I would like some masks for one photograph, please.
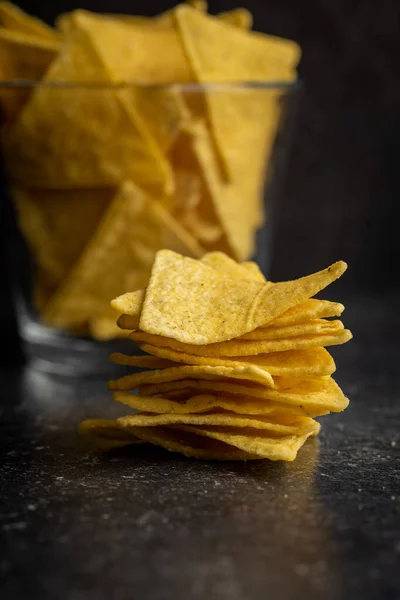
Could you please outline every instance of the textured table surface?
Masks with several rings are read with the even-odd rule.
[[[1,430],[0,587],[3,600],[20,598],[70,600],[171,599],[244,600],[272,599],[287,600],[398,599],[400,595],[400,461],[400,384],[398,295],[381,298],[349,298],[345,321],[353,329],[356,340],[334,352],[338,367],[337,379],[352,402],[345,413],[324,418],[320,438],[307,443],[293,464],[260,462],[226,463],[197,462],[152,447],[136,447],[99,454],[84,444],[75,431],[80,418],[116,414],[102,382],[52,378],[28,369],[2,372]]]

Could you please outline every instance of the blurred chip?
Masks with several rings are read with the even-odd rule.
[[[125,182],[114,198],[102,219],[95,233],[76,264],[45,308],[43,317],[48,324],[59,327],[70,328],[102,315],[108,308],[111,298],[124,290],[143,287],[147,282],[156,250],[164,246],[165,236],[168,236],[169,243],[188,253],[197,249],[193,242],[193,248],[189,248],[190,236],[185,232],[181,232],[179,227],[168,214],[164,214],[162,207],[148,197],[136,186],[130,182]]]
[[[161,193],[173,189],[173,177],[166,159],[146,128],[143,121],[131,110],[129,114],[118,96],[118,90],[110,87],[75,86],[70,89],[48,85],[35,90],[22,112],[18,121],[5,138],[5,149],[9,169],[14,181],[25,186],[53,188],[94,187],[120,185],[124,179],[131,179],[151,191]],[[64,82],[110,83],[109,76],[87,35],[79,30],[74,30],[64,41],[62,51],[46,73],[45,82],[60,80]]]
[[[115,193],[113,189],[63,190],[28,190],[21,188],[14,188],[14,199],[16,203],[18,219],[21,230],[31,248],[36,266],[40,273],[42,286],[46,288],[48,294],[53,293],[67,273],[75,264],[92,236],[102,216]]]
[[[17,6],[16,5],[6,1],[0,1],[0,26],[11,31],[20,33],[52,42],[57,42],[59,39],[59,35],[57,31],[42,21],[26,13]]]

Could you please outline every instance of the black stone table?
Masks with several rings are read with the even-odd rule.
[[[199,462],[152,447],[135,447],[98,453],[76,434],[76,424],[84,417],[116,414],[121,408],[113,406],[102,382],[55,379],[28,369],[3,372],[1,377],[3,402],[1,420],[0,595],[2,599],[75,600],[197,600],[304,600],[387,600],[400,598],[400,433],[400,359],[398,335],[399,296],[394,294],[383,297],[349,299],[345,322],[354,329],[355,341],[334,351],[338,367],[337,379],[352,401],[345,413],[324,418],[320,439],[308,442],[293,464],[258,461],[246,463]]]

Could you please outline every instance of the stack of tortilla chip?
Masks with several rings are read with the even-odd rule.
[[[80,9],[60,16],[53,29],[10,4],[0,0],[0,87],[1,139],[22,233],[30,246],[36,270],[35,297],[41,319],[48,325],[79,333],[86,332],[101,340],[122,334],[108,308],[111,299],[127,290],[146,286],[156,251],[166,247],[197,259],[211,250],[221,250],[236,260],[245,261],[255,253],[255,233],[264,221],[263,190],[266,172],[282,109],[282,99],[295,76],[300,52],[296,43],[251,31],[251,14],[242,8],[212,16],[207,14],[207,4],[200,0],[180,5],[151,19],[126,15],[101,15]],[[41,85],[10,88],[1,85],[4,79],[27,79]],[[262,83],[280,82],[267,88]],[[118,265],[114,272],[108,264]]]
[[[80,431],[123,444],[142,440],[195,458],[293,460],[308,437],[319,433],[319,423],[313,418],[346,409],[348,401],[331,376],[335,369],[334,360],[324,347],[348,342],[352,336],[338,318],[344,309],[342,304],[312,298],[346,270],[345,262],[339,262],[322,271],[297,280],[279,283],[267,282],[254,262],[239,264],[220,252],[206,254],[201,260],[195,260],[164,249],[157,253],[147,288],[118,297],[111,305],[122,314],[117,323],[147,355],[139,356],[113,354],[110,359],[116,363],[145,369],[109,383],[115,400],[141,412],[110,421],[85,421]]]

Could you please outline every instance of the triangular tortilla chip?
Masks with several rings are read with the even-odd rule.
[[[133,331],[129,334],[129,338],[142,346],[143,343],[158,346],[170,348],[179,352],[209,357],[242,357],[246,356],[251,357],[256,355],[289,351],[290,350],[300,350],[323,346],[323,347],[343,344],[352,339],[352,335],[350,331],[346,329],[335,334],[302,336],[273,340],[266,340],[256,341],[237,339],[233,339],[226,342],[215,343],[206,345],[187,344],[174,339],[150,334],[140,331]]]
[[[212,438],[218,440],[245,452],[257,455],[261,458],[273,460],[278,460],[293,461],[296,457],[299,450],[310,436],[318,434],[320,427],[319,423],[315,422],[314,430],[301,436],[294,435],[280,438],[270,438],[266,431],[264,435],[260,435],[260,431],[257,436],[247,435],[243,435],[239,428],[212,428],[189,426],[183,426],[185,431]]]
[[[226,357],[208,357],[176,351],[166,347],[160,347],[143,343],[140,345],[142,350],[162,359],[189,364],[205,364],[214,366],[218,365],[225,366],[239,366],[250,363],[265,369],[273,376],[296,376],[300,377],[311,376],[324,376],[331,375],[336,369],[335,363],[329,352],[325,348],[319,347],[303,350],[295,350],[250,356],[245,357],[239,356],[230,359]]]
[[[225,367],[227,366],[193,365],[175,366],[158,370],[142,372],[124,376],[117,380],[109,382],[108,389],[113,390],[132,390],[137,388],[142,385],[162,383],[187,379],[191,378],[196,379],[218,380],[225,379],[236,379],[256,382],[274,389],[275,385],[272,377],[266,370],[248,363],[238,366]]]
[[[205,440],[203,437],[191,432],[180,429],[175,429],[163,427],[131,427],[128,431],[144,441],[161,447],[169,451],[180,453],[188,457],[206,460],[249,460],[262,458],[260,456],[247,453],[217,440],[211,439]]]
[[[277,389],[269,389],[256,384],[249,385],[239,382],[192,380],[188,379],[169,383],[144,385],[140,387],[140,394],[144,396],[153,396],[169,397],[169,393],[182,391],[186,393],[190,390],[201,390],[205,393],[238,394],[244,397],[254,397],[283,404],[299,406],[304,408],[317,406],[325,410],[336,412],[340,412],[348,406],[348,401],[340,388],[332,378],[299,378],[284,377],[275,379]]]
[[[211,427],[235,427],[239,429],[244,428],[259,430],[264,430],[271,433],[271,436],[300,435],[315,431],[315,421],[307,417],[294,417],[291,423],[286,423],[282,424],[278,421],[269,417],[242,415],[225,413],[197,414],[146,414],[142,414],[130,415],[117,419],[117,425],[127,428],[134,426],[144,427],[149,426],[172,426],[189,425]],[[256,434],[256,430],[252,433]]]
[[[115,392],[112,399],[136,410],[160,414],[164,413],[173,414],[195,414],[219,411],[223,410],[243,415],[262,415],[279,419],[279,422],[283,422],[287,419],[291,420],[297,416],[305,416],[316,417],[324,415],[330,412],[317,407],[311,409],[293,405],[287,405],[252,397],[246,397],[235,394],[220,394],[216,395],[206,394],[191,396],[184,400],[180,400],[155,397],[144,397],[125,392]]]
[[[157,253],[145,298],[140,319],[140,327],[143,332],[171,338],[187,344],[210,344],[238,337],[261,326],[265,325],[290,308],[314,295],[340,276],[346,268],[346,263],[339,262],[324,270],[309,276],[293,281],[274,284],[248,280],[245,286],[240,279],[223,275],[198,261],[180,256],[173,252],[166,250]]]
[[[234,261],[222,252],[210,252],[201,257],[201,262],[215,269],[237,277],[255,279],[261,282],[266,281],[264,276],[255,262],[247,262],[239,264]],[[118,312],[123,313],[120,319],[120,327],[133,330],[138,328],[140,316],[145,295],[145,290],[138,290],[134,292],[128,292],[112,300],[111,305]],[[129,315],[133,319],[126,319]],[[314,301],[318,303],[324,301]]]
[[[182,5],[175,10],[175,16],[189,62],[198,81],[202,83],[280,81],[292,81],[295,77],[295,68],[299,59],[300,49],[294,42],[258,33],[249,32],[230,26],[222,21],[195,10],[188,6]],[[211,93],[206,95],[213,132],[218,146],[225,161],[230,175],[234,174],[230,153],[238,148],[243,151],[242,145],[231,145],[232,139],[238,132],[244,132],[242,121],[246,116],[240,104],[229,107],[218,94]],[[229,113],[229,120],[226,114],[227,109]],[[234,138],[237,143],[241,138]],[[228,46],[230,51],[225,51]]]
[[[55,291],[63,278],[76,262],[93,234],[101,218],[115,193],[115,189],[61,190],[28,190],[21,188],[15,188],[13,192],[20,227],[32,251],[34,263],[41,273],[41,282],[46,288],[49,294]]]
[[[343,304],[317,299],[309,299],[289,309],[284,313],[270,322],[268,326],[288,326],[306,322],[313,319],[340,316],[344,310]]]
[[[126,289],[143,287],[147,282],[157,248],[164,247],[166,236],[170,245],[174,245],[187,253],[197,250],[196,244],[188,245],[188,234],[180,228],[159,204],[144,194],[142,190],[130,182],[124,182],[104,216],[96,232],[78,261],[46,307],[43,317],[48,324],[59,327],[70,328],[86,321],[101,316],[108,309],[111,298]]]
[[[344,326],[342,322],[338,320],[331,321],[327,321],[323,319],[316,319],[299,324],[284,326],[273,326],[261,327],[242,336],[238,339],[251,340],[258,340],[262,341],[267,340],[275,340],[299,336],[324,335],[335,335],[344,330]]]
[[[56,42],[60,41],[58,32],[41,20],[28,14],[22,10],[16,5],[6,1],[0,1],[0,25],[9,30],[52,42]]]
[[[253,19],[252,15],[250,11],[244,8],[239,8],[228,11],[222,12],[217,15],[219,19],[220,19],[227,24],[242,29],[248,30],[252,28],[253,23]]]
[[[48,83],[55,80],[72,83],[104,83],[104,87],[77,86],[71,88],[65,87],[43,86],[35,90],[14,126],[5,137],[5,152],[12,178],[25,186],[44,188],[63,188],[113,186],[118,185],[125,179],[131,179],[151,192],[160,194],[173,189],[173,178],[169,164],[142,121],[135,115],[133,109],[129,114],[118,96],[118,90],[106,85],[110,83],[108,73],[94,49],[91,41],[83,31],[74,30],[65,38],[62,50],[47,72],[44,81]]]

